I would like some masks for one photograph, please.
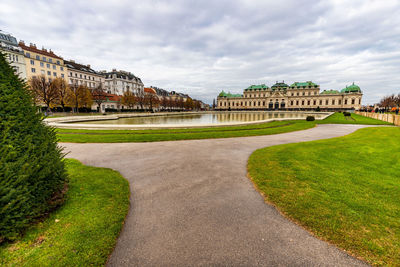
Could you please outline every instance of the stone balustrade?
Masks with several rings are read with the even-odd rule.
[[[360,115],[384,121],[391,123],[392,123],[397,126],[400,126],[400,115],[388,114],[379,113],[367,112],[360,112],[356,111],[355,113]]]

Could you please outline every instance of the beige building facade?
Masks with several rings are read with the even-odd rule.
[[[32,77],[44,75],[49,82],[56,78],[60,77],[66,79],[67,77],[67,68],[65,67],[63,58],[56,55],[53,51],[42,48],[43,49],[38,49],[35,44],[30,44],[28,47],[25,43],[21,41],[18,46],[23,50],[24,54],[25,63],[27,80],[29,81]]]
[[[354,84],[348,86],[340,91],[334,90],[325,90],[320,93],[320,86],[310,81],[305,82],[296,82],[289,86],[283,82],[278,82],[269,88],[266,84],[257,85],[253,85],[245,89],[243,94],[232,94],[222,91],[217,98],[217,105],[216,109],[221,110],[313,110],[317,109],[330,110],[358,110],[361,108],[362,94],[360,87]]]
[[[74,60],[66,61],[65,59],[64,64],[67,69],[68,74],[67,79],[69,85],[75,84],[76,85],[82,85],[86,86],[90,89],[95,89],[100,83],[103,87],[105,82],[105,77],[99,73],[92,69],[90,65],[77,64]]]

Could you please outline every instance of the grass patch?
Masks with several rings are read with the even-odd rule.
[[[393,124],[383,121],[374,119],[360,115],[352,113],[351,112],[351,116],[347,117],[342,114],[344,113],[340,113],[336,112],[324,120],[318,121],[317,120],[317,124],[353,124],[374,125],[391,125]]]
[[[340,113],[335,113],[326,119],[321,121],[290,120],[288,121],[275,121],[267,123],[239,126],[215,127],[200,128],[174,129],[140,130],[90,130],[68,129],[57,129],[58,137],[60,142],[87,143],[103,143],[126,142],[147,142],[162,141],[185,140],[199,139],[222,138],[267,135],[283,133],[308,129],[313,127],[317,124],[327,124],[331,123],[350,124],[359,124],[382,125],[389,123],[355,114],[352,115],[350,120],[346,118]]]
[[[248,171],[258,189],[265,195],[266,199],[276,205],[283,213],[309,230],[322,239],[327,240],[375,265],[383,265],[400,266],[400,141],[400,128],[396,127],[384,128],[366,128],[344,137],[303,143],[281,145],[257,150],[251,156],[248,162]]]
[[[90,265],[103,266],[113,249],[129,208],[129,183],[117,172],[109,169],[84,166],[78,160],[66,159],[70,182],[66,200],[63,206],[54,212],[47,218],[30,228],[20,240],[0,246],[0,266],[86,266]]]
[[[251,136],[275,134],[306,129],[314,127],[315,123],[309,123],[305,121],[278,121],[269,123],[242,126],[220,127],[181,129],[145,130],[80,130],[58,129],[59,142],[73,142],[80,143],[91,142],[95,143],[130,142],[147,142],[160,141],[183,140],[197,139],[220,138]]]

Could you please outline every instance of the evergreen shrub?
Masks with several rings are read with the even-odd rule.
[[[307,116],[306,119],[306,121],[315,121],[315,117],[313,116]]]
[[[23,231],[28,226],[36,219],[44,215],[62,202],[64,189],[66,188],[67,176],[63,160],[64,155],[58,146],[55,131],[43,123],[41,114],[25,84],[14,72],[5,59],[4,54],[0,53],[0,243],[5,240],[12,240],[18,237]]]

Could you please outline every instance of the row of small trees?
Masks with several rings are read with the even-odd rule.
[[[198,110],[202,107],[200,101],[194,100],[188,97],[186,101],[181,97],[172,98],[164,96],[160,97],[154,94],[135,94],[129,91],[124,93],[121,99],[121,103],[131,109],[132,109],[136,106],[140,106],[141,109],[147,108],[151,110],[159,108],[170,110],[175,109]]]
[[[64,112],[66,107],[72,108],[76,113],[80,107],[81,108],[91,109],[93,103],[97,103],[97,110],[100,111],[100,107],[103,102],[107,101],[107,94],[101,83],[97,85],[93,90],[84,85],[72,84],[69,85],[63,78],[57,78],[51,81],[50,81],[44,76],[37,76],[30,79],[29,84],[32,92],[37,103],[44,105],[47,110],[57,107],[61,107]],[[160,97],[154,94],[147,94],[143,92],[136,94],[128,90],[121,98],[121,104],[131,109],[139,106],[142,110],[147,109],[152,110],[160,107],[167,110],[177,109],[196,110],[201,108],[200,102],[189,97],[184,101],[182,97],[173,98],[164,96]]]
[[[393,94],[388,96],[383,97],[380,102],[379,105],[384,108],[387,109],[389,109],[395,107],[400,107],[400,93],[397,95]]]
[[[78,109],[83,107],[87,108],[91,108],[94,99],[93,92],[89,90],[87,86],[75,84],[69,85],[67,83],[63,78],[57,78],[51,81],[51,82],[47,80],[45,76],[37,76],[30,79],[29,84],[32,92],[37,103],[44,104],[47,110],[56,107],[62,107],[64,112],[66,107],[70,107],[74,109],[74,111],[78,111]],[[102,95],[106,95],[103,92]]]

